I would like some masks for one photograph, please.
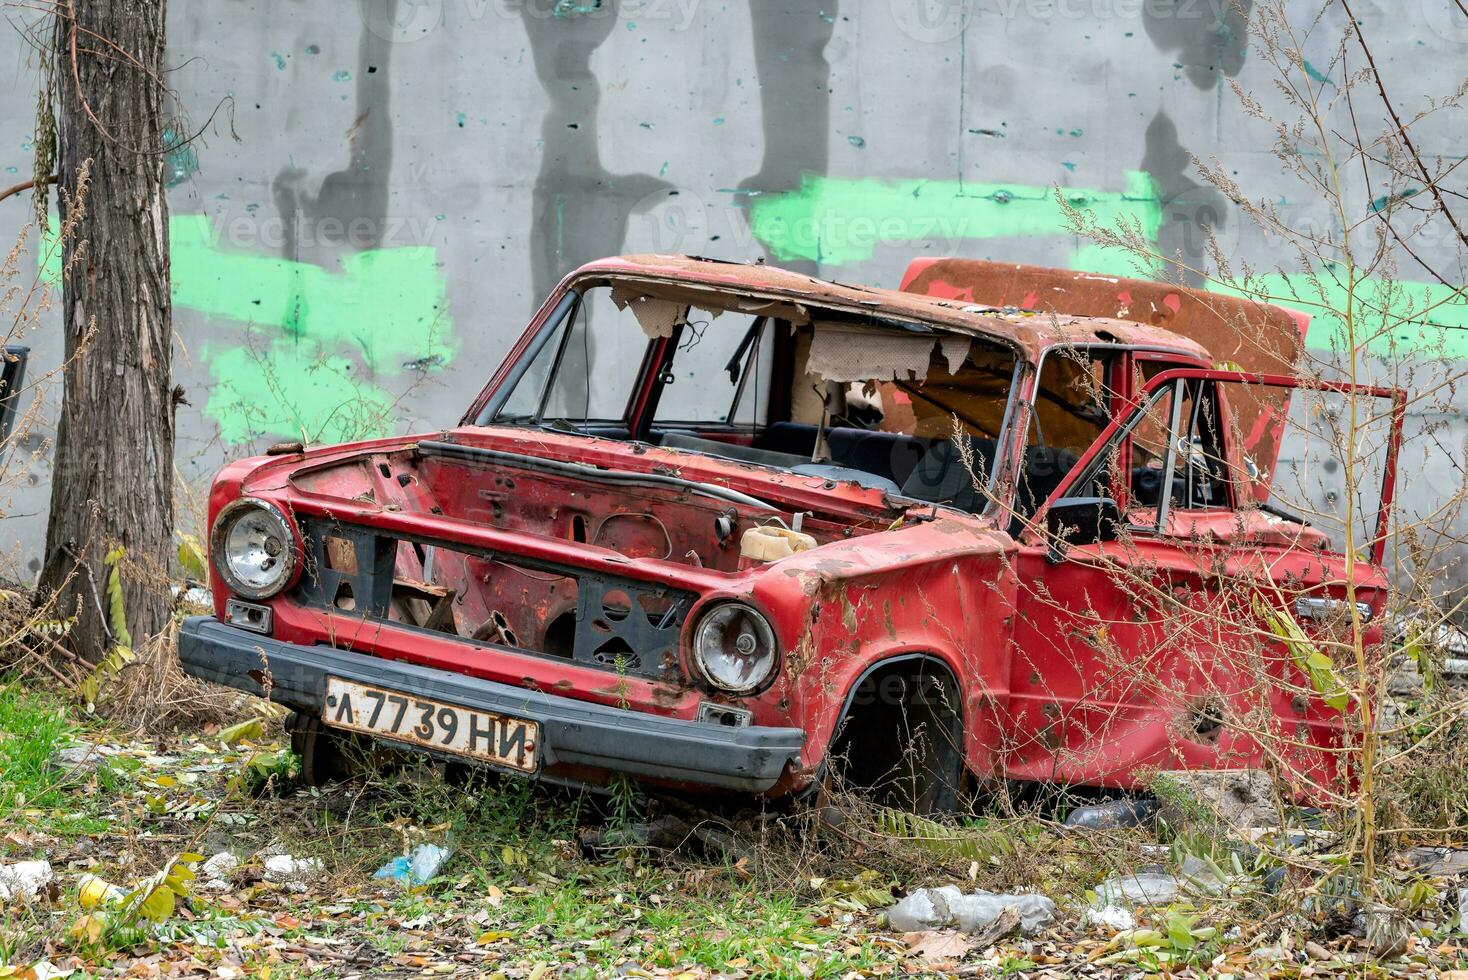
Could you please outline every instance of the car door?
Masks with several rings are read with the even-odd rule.
[[[1259,602],[1297,611],[1340,607],[1341,583],[1351,574],[1372,611],[1379,611],[1386,584],[1380,568],[1405,396],[1395,390],[1316,384],[1341,394],[1392,399],[1391,434],[1379,511],[1364,562],[1333,551],[1323,532],[1259,508],[1230,421],[1228,387],[1300,387],[1291,377],[1188,368],[1162,371],[1145,384],[1132,409],[1113,422],[1039,509],[1022,536],[1008,767],[1011,777],[1098,785],[1133,786],[1151,769],[1253,767],[1277,761],[1317,786],[1335,778],[1332,747],[1340,745],[1340,715],[1305,687],[1298,669],[1274,647],[1257,612]]]

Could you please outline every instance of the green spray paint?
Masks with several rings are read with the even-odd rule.
[[[1071,234],[1052,188],[1035,185],[912,180],[851,180],[806,174],[799,188],[790,192],[749,196],[748,203],[754,233],[781,261],[804,260],[840,265],[871,258],[878,243],[932,240],[947,242],[1008,237],[1067,236]],[[1125,190],[1063,189],[1070,206],[1089,211],[1108,226],[1123,217],[1142,221],[1145,232],[1154,238],[1164,216],[1159,193],[1147,173],[1128,172]]]
[[[215,382],[204,411],[218,423],[224,442],[241,445],[268,434],[326,442],[386,434],[393,427],[395,397],[383,383],[418,369],[446,364],[457,353],[445,292],[445,281],[433,247],[396,247],[345,255],[338,271],[257,253],[232,251],[222,246],[205,215],[174,215],[170,221],[171,292],[175,307],[246,326],[243,338],[233,334],[227,347],[211,339],[196,349]],[[52,282],[59,276],[59,255],[43,273]]]
[[[1390,336],[1373,337],[1369,345],[1370,352],[1389,357],[1398,352],[1409,352],[1420,357],[1437,357],[1453,360],[1468,360],[1468,295],[1438,283],[1398,280],[1388,283],[1378,279],[1366,279],[1357,285],[1354,304],[1359,314],[1357,334],[1374,334],[1383,328],[1383,316],[1372,311],[1392,310],[1391,323],[1404,320]],[[1270,274],[1258,276],[1255,287],[1269,296],[1271,302],[1313,315],[1306,339],[1307,347],[1323,350],[1332,349],[1344,332],[1344,324],[1332,311],[1346,309],[1348,295],[1343,280],[1327,271],[1313,280],[1301,274]],[[1234,290],[1218,290],[1238,294]]]
[[[794,191],[748,196],[748,212],[755,236],[780,260],[811,260],[833,267],[872,258],[877,244],[1051,237],[1072,243],[1066,255],[1069,268],[1106,275],[1136,276],[1132,258],[1121,249],[1073,244],[1075,238],[1050,186],[913,180],[887,181],[837,178],[808,174]],[[1371,344],[1375,353],[1390,354],[1394,348],[1453,359],[1468,359],[1468,298],[1439,283],[1367,281],[1357,288],[1357,300],[1421,320]],[[1128,172],[1123,191],[1065,188],[1061,191],[1072,206],[1089,212],[1105,227],[1125,221],[1155,241],[1165,215],[1159,192],[1146,172]],[[1322,301],[1308,276],[1275,274],[1260,277],[1260,284],[1277,304],[1302,310],[1313,317],[1306,344],[1316,349],[1329,349],[1343,326],[1326,308],[1345,308],[1345,289],[1331,275],[1318,277],[1328,293]],[[1365,330],[1379,330],[1380,318],[1367,318]]]

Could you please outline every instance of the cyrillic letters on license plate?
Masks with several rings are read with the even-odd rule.
[[[322,719],[327,726],[352,730],[478,759],[529,773],[537,768],[539,728],[538,723],[449,704],[329,676]]]

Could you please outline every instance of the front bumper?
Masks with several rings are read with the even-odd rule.
[[[676,719],[576,700],[449,672],[328,647],[291,644],[235,628],[208,616],[185,619],[180,635],[178,657],[187,675],[264,696],[268,673],[270,699],[312,716],[321,715],[327,675],[387,688],[451,704],[539,722],[542,766],[586,767],[676,782],[752,792],[766,791],[778,781],[788,763],[798,763],[805,733],[799,728],[734,727]]]

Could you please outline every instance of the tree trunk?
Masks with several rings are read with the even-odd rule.
[[[90,180],[82,204],[84,212],[63,250],[66,266],[61,307],[67,364],[56,444],[45,564],[40,581],[40,595],[56,594],[59,615],[78,617],[70,636],[77,651],[92,660],[102,656],[111,637],[103,611],[108,606],[106,553],[120,546],[126,550],[120,566],[128,625],[138,644],[161,629],[169,612],[169,560],[173,523],[173,399],[170,378],[172,328],[169,286],[168,212],[163,185],[165,0],[62,0],[58,5],[56,63],[59,199],[63,228],[77,196],[78,173],[89,162]]]

